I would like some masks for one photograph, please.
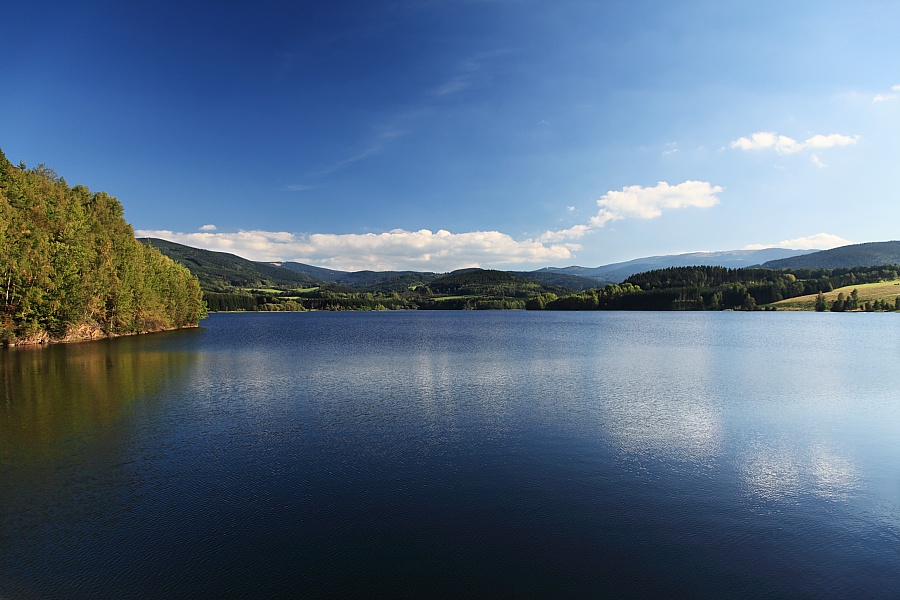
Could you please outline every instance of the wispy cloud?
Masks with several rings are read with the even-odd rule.
[[[449,96],[460,92],[472,86],[475,81],[475,74],[462,74],[453,77],[434,88],[431,92],[432,96],[441,97]]]
[[[398,229],[378,234],[315,234],[303,235],[286,232],[252,231],[224,232],[175,232],[168,230],[137,230],[139,237],[156,237],[200,248],[231,253],[256,261],[295,261],[344,270],[415,270],[444,272],[460,268],[487,266],[503,267],[541,264],[570,260],[578,246],[571,244],[549,244],[532,240],[517,241],[507,234],[495,231],[454,233],[444,230],[433,232],[429,230],[409,231]]]
[[[833,234],[825,233],[819,233],[810,236],[790,239],[768,244],[753,244],[745,246],[745,249],[752,250],[756,250],[775,247],[781,248],[798,249],[812,249],[823,250],[853,244],[854,242]]]
[[[742,137],[731,142],[730,147],[736,149],[751,151],[774,149],[776,153],[783,155],[800,153],[806,151],[812,151],[809,158],[817,168],[827,168],[827,166],[816,151],[856,144],[860,137],[859,135],[851,136],[834,133],[826,135],[816,134],[803,141],[799,141],[789,137],[770,132],[758,132],[746,137]]]
[[[660,182],[654,187],[626,186],[620,191],[609,191],[597,201],[600,211],[586,224],[576,225],[568,229],[546,232],[539,237],[539,241],[554,243],[569,240],[579,239],[596,229],[604,227],[609,222],[628,218],[651,219],[661,216],[664,210],[687,208],[711,208],[719,203],[718,194],[724,190],[721,186],[714,186],[708,182],[689,180],[672,186],[666,182]]]
[[[460,62],[450,69],[451,73],[440,83],[428,90],[423,90],[419,98],[413,98],[407,108],[393,115],[385,115],[380,124],[373,128],[374,132],[349,149],[345,157],[335,160],[307,173],[305,177],[320,177],[330,175],[343,170],[356,163],[387,152],[397,140],[414,132],[415,124],[424,116],[433,114],[437,106],[441,101],[474,87],[482,85],[491,78],[486,65],[494,57],[508,52],[501,49],[478,54]],[[295,189],[288,185],[288,191],[304,191],[310,187],[299,186]]]
[[[665,149],[661,152],[661,156],[669,156],[675,154],[679,152],[679,150],[677,146],[677,142],[670,142],[665,144]]]
[[[483,82],[489,76],[485,74],[485,64],[493,57],[507,52],[504,50],[495,50],[495,51],[480,53],[461,62],[455,67],[455,72],[442,82],[430,90],[429,95],[435,98],[443,98],[460,93]]]
[[[882,93],[876,94],[873,98],[874,103],[882,102],[897,99],[900,95],[900,85],[895,85],[891,87],[891,93]]]
[[[358,150],[350,155],[319,168],[307,174],[308,177],[318,177],[332,174],[360,161],[383,153],[395,140],[409,134],[407,129],[396,126],[401,118],[397,118],[392,125],[383,128],[363,143]],[[307,187],[302,189],[293,191],[300,191],[311,188]]]
[[[825,135],[817,134],[803,141],[798,141],[790,137],[770,132],[756,132],[747,137],[742,137],[730,143],[731,148],[746,150],[758,150],[773,149],[779,154],[792,154],[808,150],[818,150],[855,144],[860,136],[850,136],[836,133]]]

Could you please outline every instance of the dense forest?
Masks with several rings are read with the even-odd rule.
[[[123,209],[118,200],[104,192],[92,192],[84,186],[71,187],[51,169],[42,165],[29,169],[23,164],[13,166],[0,150],[0,343],[7,345],[85,339],[164,330],[195,325],[206,314],[198,281],[188,270],[157,251],[136,241],[131,226],[123,219]]]

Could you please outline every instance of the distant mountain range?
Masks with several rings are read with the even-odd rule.
[[[618,283],[637,273],[679,266],[720,266],[728,268],[741,268],[760,265],[768,261],[799,256],[817,252],[813,250],[797,250],[776,248],[757,250],[739,250],[712,252],[698,252],[674,255],[657,256],[634,259],[629,261],[591,268],[576,266],[561,268],[548,267],[539,271],[573,275],[588,278],[603,282]]]
[[[730,268],[757,266],[768,268],[836,268],[900,264],[900,240],[850,245],[825,251],[780,249],[742,250],[694,253],[648,257],[591,268],[576,266],[561,268],[546,268],[535,271],[512,271],[508,273],[545,285],[559,286],[578,291],[620,282],[637,273],[680,266],[719,266]],[[445,274],[410,271],[369,271],[347,272],[292,262],[255,262],[227,253],[199,249],[155,238],[141,238],[141,242],[152,245],[171,258],[184,265],[200,280],[201,287],[207,291],[225,291],[236,288],[265,288],[288,289],[326,285],[335,289],[344,288],[359,291],[402,291],[418,285],[427,285]],[[455,273],[480,270],[462,270]]]

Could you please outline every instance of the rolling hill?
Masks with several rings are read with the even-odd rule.
[[[425,284],[439,275],[431,272],[401,271],[385,271],[381,272],[366,270],[362,271],[350,272],[335,270],[294,262],[287,262],[274,262],[266,264],[307,275],[321,282],[333,283],[355,289],[380,289],[386,287],[392,289],[398,285]]]
[[[456,295],[529,297],[537,294],[554,293],[560,294],[572,292],[571,288],[541,283],[511,272],[479,269],[462,269],[434,279],[429,284],[430,290],[436,294]]]
[[[367,271],[347,272],[294,262],[255,262],[227,253],[199,249],[159,239],[146,238],[139,240],[155,247],[171,258],[184,265],[199,279],[202,288],[207,291],[226,291],[238,288],[274,288],[283,289],[324,286],[334,290],[391,293],[427,286],[450,293],[451,281],[460,284],[466,273],[481,272],[477,278],[488,287],[511,289],[520,286],[530,287],[539,293],[567,290],[581,291],[623,281],[634,274],[673,267],[698,266],[716,266],[734,269],[756,266],[775,269],[786,268],[844,268],[900,263],[900,241],[878,242],[851,245],[823,251],[779,249],[720,251],[646,257],[592,268],[573,266],[561,268],[551,267],[533,271],[499,271],[471,269],[445,274],[411,271]],[[471,293],[480,286],[470,283],[461,286]],[[498,274],[504,274],[501,282]]]
[[[139,238],[140,242],[154,247],[177,262],[187,267],[198,279],[203,290],[208,291],[226,291],[234,287],[247,288],[285,288],[308,287],[317,285],[322,282],[309,275],[274,266],[245,259],[232,254],[199,249],[156,238]]]
[[[776,269],[785,268],[793,269],[804,268],[850,268],[860,266],[875,266],[891,264],[900,264],[900,241],[888,241],[884,242],[873,242],[849,245],[827,250],[776,260],[771,260],[762,264],[763,267]]]

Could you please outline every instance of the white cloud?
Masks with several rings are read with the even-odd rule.
[[[882,102],[897,99],[900,95],[900,85],[895,85],[891,87],[892,93],[882,93],[876,94],[873,98],[873,103]]]
[[[593,227],[604,227],[609,221],[632,218],[650,219],[660,217],[664,209],[677,209],[689,207],[708,208],[716,205],[720,202],[716,195],[724,190],[721,186],[712,186],[709,182],[689,181],[670,186],[667,182],[659,182],[655,187],[628,186],[619,191],[609,191],[597,201],[600,210],[597,215],[591,218],[590,223]]]
[[[752,244],[744,247],[748,250],[756,250],[776,247],[780,248],[799,249],[811,249],[824,250],[855,243],[833,234],[825,233],[819,233],[810,236],[785,240],[772,244]]]
[[[716,205],[720,202],[716,194],[723,192],[722,186],[714,186],[707,182],[689,181],[670,186],[667,182],[659,182],[655,187],[628,186],[619,191],[609,191],[596,202],[601,209],[590,220],[588,224],[579,224],[563,230],[548,230],[537,238],[539,242],[554,243],[579,239],[612,221],[628,218],[652,219],[661,216],[664,209],[676,209],[689,207],[708,208]]]
[[[344,270],[415,270],[443,272],[466,267],[523,265],[563,261],[573,258],[577,244],[549,244],[532,240],[517,241],[508,235],[497,231],[454,233],[444,230],[433,232],[429,230],[409,231],[397,229],[379,234],[320,234],[300,235],[287,232],[254,231],[185,233],[166,230],[137,230],[138,237],[156,237],[200,248],[231,253],[253,260],[274,262],[293,261]]]
[[[549,230],[539,236],[538,241],[545,243],[557,243],[569,240],[574,240],[579,239],[591,232],[593,228],[588,225],[580,224],[567,229],[554,231]]]
[[[801,142],[787,136],[777,134],[770,132],[756,132],[747,137],[742,137],[730,143],[731,148],[746,150],[754,150],[773,149],[779,154],[792,154],[807,150],[818,150],[855,144],[860,136],[849,136],[835,133],[827,135],[817,134]]]
[[[205,232],[217,231],[217,227],[213,224],[207,224],[200,227],[199,230]]]

